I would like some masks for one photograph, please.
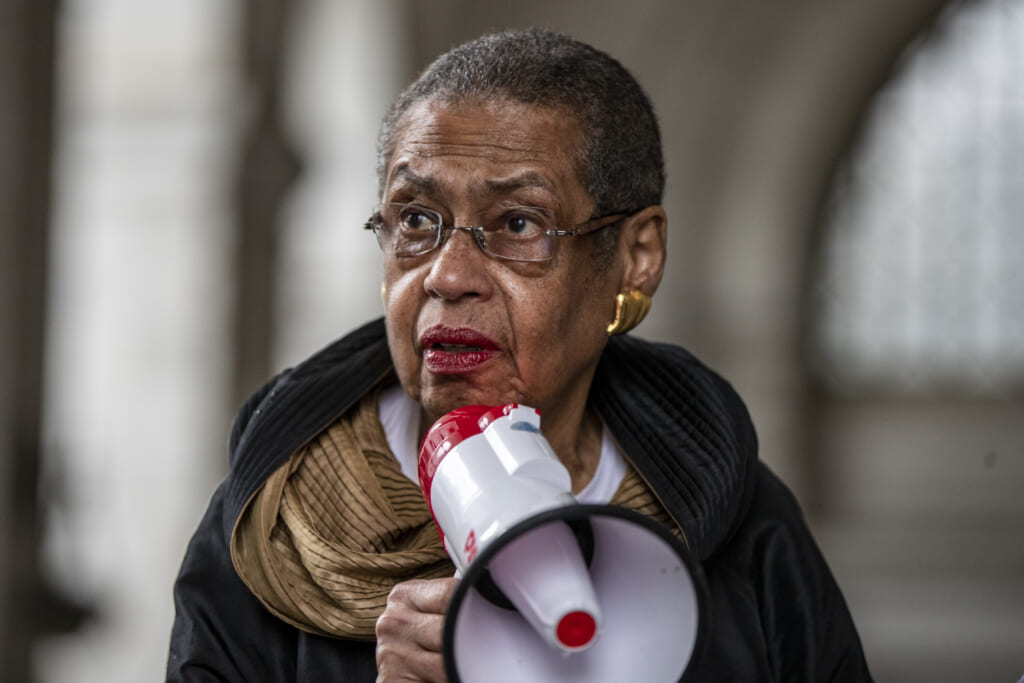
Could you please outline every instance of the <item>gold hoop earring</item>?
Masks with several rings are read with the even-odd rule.
[[[637,326],[645,317],[650,309],[652,302],[651,297],[639,290],[635,289],[625,293],[619,293],[616,297],[616,306],[614,319],[607,327],[606,331],[609,336],[625,333]]]

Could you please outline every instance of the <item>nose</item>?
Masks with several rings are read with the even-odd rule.
[[[473,234],[469,230],[455,229],[450,231],[444,242],[435,250],[430,268],[424,281],[424,287],[429,295],[446,300],[455,301],[465,297],[485,297],[490,295],[491,285],[487,269],[489,258],[476,244]]]

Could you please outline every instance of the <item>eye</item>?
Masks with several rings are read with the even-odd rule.
[[[508,230],[516,234],[520,234],[530,231],[531,223],[527,218],[520,216],[515,216],[508,220],[507,225]]]
[[[533,237],[544,233],[547,228],[547,222],[542,215],[523,210],[518,210],[505,213],[496,229],[500,232],[512,236],[521,237]]]
[[[431,213],[416,207],[408,206],[401,209],[399,213],[399,224],[402,229],[410,231],[422,231],[435,229],[438,222],[438,218]]]

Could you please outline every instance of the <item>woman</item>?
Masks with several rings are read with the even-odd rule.
[[[756,440],[746,410],[728,385],[679,348],[642,342],[621,334],[642,318],[663,274],[667,219],[660,205],[664,182],[659,131],[649,102],[634,79],[609,56],[563,36],[536,30],[486,36],[444,54],[399,98],[385,120],[379,144],[381,203],[368,222],[383,252],[384,320],[368,324],[267,385],[241,411],[232,435],[230,468],[189,548],[175,590],[177,611],[167,671],[171,680],[445,680],[439,651],[444,610],[453,587],[452,571],[415,482],[416,445],[434,420],[460,405],[520,402],[541,410],[543,431],[571,475],[573,490],[581,500],[625,505],[669,524],[703,564],[709,587],[712,621],[695,680],[870,680],[857,636],[843,600],[788,491],[756,460]]]

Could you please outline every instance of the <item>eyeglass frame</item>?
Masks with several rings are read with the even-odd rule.
[[[363,229],[372,231],[382,252],[388,253],[380,237],[380,230],[383,226],[383,217],[380,209],[386,205],[407,207],[411,206],[424,213],[432,214],[437,217],[437,227],[432,229],[436,235],[434,244],[425,250],[411,254],[393,254],[399,258],[413,258],[429,254],[443,245],[454,231],[460,230],[470,233],[476,246],[485,254],[493,258],[524,263],[544,263],[554,259],[554,247],[548,257],[541,259],[524,259],[493,253],[486,246],[485,226],[461,226],[444,224],[444,217],[440,212],[411,203],[395,202],[387,202],[378,206],[372,215],[363,225]],[[638,213],[641,209],[625,212],[615,212],[592,217],[570,228],[550,228],[542,230],[545,235],[553,237],[573,237],[590,235],[612,226]],[[608,223],[587,229],[591,224],[608,219]],[[509,210],[517,208],[538,210],[537,208],[524,205],[520,207],[513,207]],[[443,236],[447,230],[448,237]]]

